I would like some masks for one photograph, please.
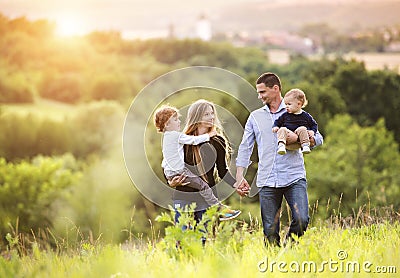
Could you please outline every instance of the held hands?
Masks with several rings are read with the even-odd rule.
[[[243,178],[240,181],[235,183],[234,186],[236,188],[236,192],[241,196],[247,196],[250,190],[250,186],[247,181]]]

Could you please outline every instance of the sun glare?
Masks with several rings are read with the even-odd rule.
[[[83,21],[78,18],[75,16],[62,16],[64,17],[59,17],[56,21],[57,28],[56,29],[56,33],[58,36],[65,37],[83,35],[85,31],[83,25]]]

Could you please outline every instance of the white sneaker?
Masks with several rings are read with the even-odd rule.
[[[279,144],[277,153],[281,155],[285,155],[286,153],[286,146],[283,144]]]
[[[306,145],[302,147],[302,153],[305,154],[309,154],[311,151],[309,146],[307,145]]]

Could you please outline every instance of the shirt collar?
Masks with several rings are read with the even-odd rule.
[[[275,113],[279,113],[280,112],[284,109],[286,109],[286,106],[283,99],[282,100],[278,109]],[[271,113],[270,109],[269,109],[268,105],[266,105],[262,108],[265,110],[270,113]]]

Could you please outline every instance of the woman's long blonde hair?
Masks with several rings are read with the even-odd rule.
[[[224,142],[221,142],[221,144],[226,146],[226,158],[229,160],[231,152],[229,143],[224,134],[224,131],[216,111],[215,105],[211,102],[203,99],[200,99],[191,104],[188,110],[186,121],[184,129],[184,133],[188,135],[198,135],[198,128],[201,123],[202,118],[207,108],[211,107],[214,113],[214,122],[213,126],[209,128],[208,132],[215,130],[219,136],[223,138]],[[190,146],[193,150],[193,157],[192,161],[194,161],[203,179],[208,182],[202,161],[200,150],[200,146]],[[216,140],[220,140],[219,138],[215,138]]]

